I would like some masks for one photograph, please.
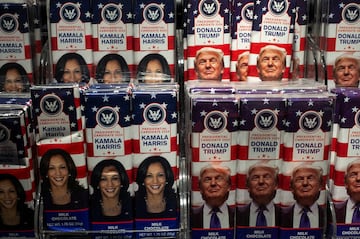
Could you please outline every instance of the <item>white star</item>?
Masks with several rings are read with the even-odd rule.
[[[126,14],[128,19],[131,19],[132,17],[132,13],[130,12]]]
[[[75,128],[76,127],[76,123],[72,122],[71,124],[71,128]]]
[[[170,19],[174,18],[174,13],[172,12],[171,11],[168,15],[168,16]]]
[[[162,4],[161,2],[160,7],[164,9],[165,8],[165,4],[163,2]]]
[[[83,5],[79,2],[78,2],[75,4],[79,7],[77,8],[81,8],[81,5]]]
[[[257,114],[258,110],[257,111],[254,107],[253,111],[252,109],[251,112],[253,115]]]
[[[105,95],[101,98],[103,98],[103,102],[108,102],[109,101],[109,97],[106,95]]]
[[[269,100],[270,101],[268,98],[264,98],[263,101],[264,106],[265,104],[269,104]]]
[[[262,3],[260,2],[262,1],[258,0],[256,1],[256,5],[260,5]]]
[[[296,116],[301,116],[302,113],[299,109],[296,113]]]
[[[142,10],[145,6],[145,5],[146,4],[142,3],[139,5]]]
[[[95,105],[93,108],[92,106],[92,111],[95,112],[97,112],[98,109]]]
[[[214,100],[212,106],[218,106],[218,104],[216,100]]]
[[[330,119],[327,123],[327,126],[330,127],[332,126],[332,121]]]
[[[122,98],[126,101],[129,101],[130,100],[130,96],[128,95],[126,95]]]
[[[128,115],[127,114],[124,118],[125,122],[129,122],[131,119],[132,118]]]
[[[229,13],[229,9],[227,8],[225,8],[224,11],[225,14]]]
[[[24,28],[28,28],[29,24],[26,22],[23,24]]]
[[[200,116],[206,116],[207,112],[204,110],[200,112]]]
[[[344,117],[342,119],[341,117],[341,122],[344,123],[346,122],[344,121],[348,120]]]
[[[229,112],[226,110],[223,112],[226,117],[228,117]]]
[[[324,112],[325,111],[321,110],[320,109],[319,114],[322,118],[324,114]]]
[[[280,110],[279,109],[275,109],[274,112],[277,116],[280,112]]]
[[[344,8],[345,4],[343,2],[339,4],[339,8]]]
[[[349,97],[345,97],[344,99],[344,103],[348,103],[350,100],[350,98]]]
[[[330,12],[329,17],[331,20],[334,16],[334,14],[332,13],[331,14]]]
[[[71,95],[71,91],[69,90],[67,90],[66,93],[66,95],[69,95],[67,96]]]
[[[63,5],[59,2],[57,4],[56,2],[56,7],[59,8]]]
[[[245,125],[246,121],[247,120],[241,120],[240,123],[240,125]]]
[[[120,111],[120,107],[116,105],[117,106],[113,107],[114,111],[119,112]]]
[[[151,97],[151,99],[156,99],[156,93],[154,92],[152,92]]]
[[[258,19],[258,15],[254,15],[253,20],[257,20]]]
[[[290,122],[288,121],[286,121],[285,124],[286,127],[289,127],[290,126]]]
[[[196,10],[194,10],[193,13],[193,15],[197,15],[198,11]]]
[[[302,18],[303,21],[306,21],[307,19],[307,15],[303,15]]]
[[[314,106],[314,102],[310,99],[308,103],[308,106]]]
[[[239,123],[238,120],[234,120],[236,121],[233,121],[233,127],[237,127]]]
[[[119,3],[118,5],[121,10],[123,8],[123,4]]]
[[[105,6],[101,3],[100,3],[97,5],[99,10],[100,9],[101,9]]]
[[[144,109],[146,106],[146,104],[144,103],[142,103],[139,105],[140,109]]]
[[[167,109],[168,103],[167,105],[164,101],[162,104],[162,107],[165,109]]]
[[[85,14],[86,18],[90,18],[91,16],[91,12],[87,11]]]
[[[173,119],[177,118],[177,113],[175,112],[174,111],[171,115]]]
[[[74,109],[74,105],[73,107],[72,105],[68,107],[69,111],[73,111]]]
[[[247,104],[248,103],[248,99],[243,99],[242,102],[242,104]]]
[[[355,113],[359,110],[359,108],[355,106],[352,108],[352,112]]]

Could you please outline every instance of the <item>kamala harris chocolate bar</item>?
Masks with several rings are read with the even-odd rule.
[[[106,55],[111,54],[116,54],[123,58],[126,64],[127,65],[121,65],[121,70],[127,74],[131,72],[135,72],[133,45],[133,14],[132,1],[120,0],[114,0],[110,1],[103,0],[92,1],[92,11],[93,15],[92,20],[92,33],[93,51],[95,71],[102,76],[102,74],[96,70],[106,66],[98,66],[99,63],[107,64]]]
[[[175,73],[176,57],[175,48],[176,50],[175,41],[175,18],[176,14],[175,9],[175,1],[155,0],[134,0],[134,12],[136,13],[134,16],[134,60],[137,66],[138,71],[145,67],[146,69],[147,62],[152,59],[157,59],[162,62],[163,74],[170,74],[173,79]]]
[[[33,44],[31,40],[29,6],[23,2],[14,3],[14,1],[2,1],[0,4],[0,28],[1,32],[0,37],[0,70],[6,67],[10,64],[14,64],[14,67],[21,73],[22,77],[26,79],[26,84],[33,82],[33,64],[32,59],[33,55],[31,49],[32,49],[31,45]]]
[[[47,8],[49,12],[48,17],[50,48],[52,63],[54,66],[54,75],[57,74],[55,66],[58,62],[62,62],[67,53],[77,53],[83,58],[91,75],[93,62],[92,49],[92,40],[91,17],[92,15],[90,2],[89,0],[78,2],[80,1],[71,1],[65,0],[53,1],[47,0]]]

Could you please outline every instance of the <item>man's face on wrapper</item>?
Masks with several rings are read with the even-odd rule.
[[[200,53],[195,61],[195,68],[197,75],[198,79],[203,80],[210,80],[221,81],[221,79],[224,69],[223,62],[222,60],[216,52],[206,51],[207,52],[202,52]]]

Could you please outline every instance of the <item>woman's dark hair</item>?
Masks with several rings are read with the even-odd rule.
[[[22,213],[25,206],[25,202],[26,196],[25,191],[21,183],[20,182],[14,175],[10,174],[0,174],[0,182],[3,181],[8,180],[12,183],[15,188],[17,195],[18,200],[17,203],[17,211],[21,213]]]
[[[64,83],[63,78],[64,70],[66,63],[70,60],[76,60],[80,66],[81,71],[82,75],[82,79],[81,82],[86,83],[88,83],[90,78],[90,73],[85,60],[80,54],[76,53],[67,53],[60,57],[60,58],[56,64],[55,71],[55,77],[57,82],[60,83]]]
[[[174,175],[171,167],[168,161],[164,158],[160,156],[151,156],[143,160],[138,168],[137,174],[136,177],[136,181],[139,187],[137,194],[145,196],[146,194],[146,189],[144,184],[143,184],[147,174],[147,171],[150,165],[156,163],[160,163],[165,171],[166,183],[164,194],[165,196],[169,195],[175,191],[172,188],[172,187],[174,183]]]
[[[80,187],[78,181],[76,180],[77,174],[77,170],[74,162],[70,154],[64,150],[56,148],[57,149],[50,149],[47,151],[45,153],[42,157],[40,163],[40,174],[42,178],[43,182],[43,188],[48,189],[50,189],[50,182],[47,176],[51,158],[54,156],[58,155],[62,156],[66,164],[67,168],[69,172],[68,187],[69,190],[72,191],[77,188]]]
[[[121,55],[112,53],[113,54],[108,54],[101,58],[96,67],[96,79],[98,83],[104,83],[104,81],[103,79],[107,63],[114,60],[118,62],[118,63],[121,67],[122,74],[123,80],[121,81],[125,82],[129,82],[130,80],[130,73],[128,65],[125,60]]]
[[[3,65],[0,69],[0,88],[2,92],[4,89],[6,77],[6,75],[8,71],[13,69],[17,70],[20,76],[23,84],[23,92],[28,92],[29,90],[29,85],[30,83],[28,78],[27,73],[23,66],[17,63],[13,62],[9,63],[7,63]]]
[[[129,185],[129,179],[126,171],[124,167],[119,161],[112,159],[107,159],[100,161],[94,168],[91,175],[91,180],[90,184],[94,190],[93,198],[101,199],[101,193],[99,187],[98,187],[100,182],[103,170],[106,167],[113,166],[119,174],[120,178],[121,186],[119,197],[119,200],[126,199],[129,195],[128,191]]]
[[[171,77],[171,73],[169,65],[165,57],[159,54],[155,53],[151,53],[143,57],[139,63],[137,67],[137,78],[141,80],[146,72],[146,69],[149,62],[153,60],[157,60],[159,61],[161,65],[163,70],[163,74],[168,76],[169,78]]]

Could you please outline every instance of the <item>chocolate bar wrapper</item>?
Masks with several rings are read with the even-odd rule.
[[[250,50],[250,44],[252,24],[253,19],[254,1],[252,0],[237,0],[232,2],[232,31],[231,35],[232,39],[231,46],[231,50],[230,77],[231,81],[238,81],[238,78],[236,74],[236,70],[238,58],[240,55]]]
[[[68,136],[79,131],[83,130],[82,116],[80,104],[80,93],[79,88],[76,84],[72,85],[55,85],[39,86],[35,86],[31,88],[31,97],[33,105],[35,130],[36,136],[36,141],[44,139],[53,139]]]
[[[283,121],[285,117],[286,109],[286,101],[282,96],[276,95],[250,95],[252,94],[242,96],[240,102],[240,121],[239,126],[241,137],[239,137],[239,160],[258,159],[282,159],[282,151],[283,143],[282,139],[283,135]]]
[[[269,160],[239,160],[237,167],[237,176],[236,203],[237,207],[236,216],[236,234],[237,238],[255,238],[261,233],[264,237],[271,238],[278,238],[279,230],[279,226],[280,216],[277,209],[280,207],[280,188],[276,189],[274,197],[272,201],[274,207],[273,211],[269,211],[270,216],[268,217],[267,226],[256,226],[256,216],[258,215],[253,216],[250,211],[252,200],[248,190],[249,190],[246,182],[249,180],[248,175],[249,171],[254,167],[268,167],[273,168],[276,174],[275,177],[278,177],[277,173],[280,171],[281,165],[282,160],[274,159]],[[244,217],[248,219],[243,220]]]
[[[83,57],[89,70],[91,76],[93,60],[92,55],[92,45],[91,38],[92,40],[91,17],[91,8],[90,1],[82,1],[81,4],[76,1],[61,0],[59,1],[53,1],[47,0],[47,6],[49,13],[49,26],[50,48],[54,74],[56,65],[59,60],[65,53],[72,52],[77,53]]]
[[[192,238],[201,238],[214,236],[217,238],[234,238],[235,207],[236,181],[236,168],[237,160],[230,160],[226,161],[219,161],[197,162],[191,162],[191,171],[192,175],[191,180],[192,180],[190,216],[190,220],[191,234]],[[202,169],[208,167],[219,167],[228,169],[230,172],[230,179],[231,183],[229,193],[223,209],[227,211],[228,218],[223,218],[221,221],[221,228],[209,228],[209,220],[204,220],[204,218],[198,215],[203,213],[203,207],[205,203],[201,195],[199,187],[200,173]]]
[[[329,88],[334,87],[334,83],[332,80],[334,79],[333,72],[333,67],[335,59],[339,56],[345,53],[358,53],[360,49],[359,42],[359,37],[357,33],[360,31],[359,18],[356,14],[360,9],[360,5],[358,1],[350,0],[341,1],[339,0],[334,0],[329,4],[328,15],[325,19],[329,19],[326,25],[327,33],[325,37],[326,45],[326,53],[327,70],[329,81]]]
[[[322,161],[299,161],[295,162],[283,161],[281,165],[280,174],[280,180],[281,196],[280,194],[282,208],[281,213],[281,224],[279,238],[292,238],[298,236],[305,235],[312,238],[321,238],[324,233],[323,231],[326,224],[326,214],[327,194],[325,186],[328,178],[328,163],[327,159]],[[290,187],[294,172],[302,168],[315,169],[319,172],[321,177],[319,197],[310,208],[312,211],[312,216],[316,219],[311,221],[310,228],[302,228],[299,224],[299,219],[290,220],[288,216],[293,215],[293,208],[296,204],[292,191],[293,191]]]
[[[257,70],[257,58],[262,47],[269,45],[274,45],[285,49],[287,53],[286,60],[286,68],[283,76],[283,80],[287,80],[289,77],[289,70],[291,59],[294,34],[294,30],[293,26],[295,22],[295,12],[294,12],[296,0],[266,0],[254,5],[254,16],[257,16],[253,22],[251,34],[251,38],[249,62],[248,75],[247,81],[252,82],[258,82],[260,81]]]
[[[175,49],[175,18],[176,14],[175,9],[175,1],[153,0],[136,0],[134,3],[134,12],[136,12],[134,19],[134,60],[136,65],[147,55],[153,53],[159,54],[164,57],[165,57],[169,65],[172,79],[175,75],[176,56]]]
[[[1,30],[2,34],[0,36],[0,67],[9,62],[13,63],[17,63],[19,68],[23,68],[26,73],[25,77],[28,83],[33,83],[33,67],[31,47],[31,40],[29,24],[29,20],[30,22],[28,5],[24,3],[20,3],[2,2],[0,5],[0,14]]]
[[[191,110],[191,119],[192,124],[191,133],[191,139],[192,161],[195,162],[216,161],[220,162],[233,160],[237,160],[237,143],[239,119],[239,99],[235,96],[224,96],[220,95],[216,96],[205,95],[201,96],[194,96],[191,100],[192,109]]]
[[[96,164],[105,159],[114,159],[120,161],[125,168],[131,185],[133,182],[132,167],[132,142],[130,102],[130,97],[125,88],[121,89],[103,89],[105,88],[95,89],[92,88],[84,92],[85,103],[86,131],[87,157],[87,167],[90,173],[96,165]],[[132,187],[130,187],[129,191],[133,192]]]
[[[230,33],[231,29],[230,24],[231,3],[227,0],[189,0],[187,5],[188,9],[187,36],[187,44],[188,80],[197,80],[194,63],[196,52],[202,48],[210,46],[214,48],[222,50],[224,54],[224,71],[221,79],[228,82],[230,78],[230,49],[231,37]]]
[[[295,79],[293,80],[304,78],[305,66],[306,62],[305,55],[306,49],[308,18],[309,20],[308,11],[308,2],[305,0],[296,0],[296,19],[294,27],[294,36],[293,53],[290,72],[291,72],[291,79]]]
[[[101,58],[108,54],[120,54],[126,61],[130,72],[135,72],[135,67],[133,57],[133,29],[132,6],[132,2],[124,0],[115,0],[111,1],[97,0],[92,3],[93,14],[92,25],[92,32],[93,36],[92,40],[93,44],[93,52],[95,69]]]
[[[329,156],[331,139],[331,130],[334,108],[334,100],[332,96],[325,94],[314,97],[302,97],[290,96],[288,99],[287,116],[285,124],[284,143],[284,161],[315,161],[328,160]]]
[[[359,157],[360,153],[360,144],[359,137],[360,133],[359,128],[359,116],[360,112],[358,108],[360,100],[359,93],[360,93],[358,89],[354,89],[348,90],[342,92],[343,101],[339,101],[340,106],[339,129],[336,147],[337,155],[338,158],[353,157]]]
[[[25,163],[24,158],[28,156],[28,152],[27,150],[29,146],[26,132],[25,121],[25,114],[21,109],[15,110],[6,109],[2,108],[0,111],[0,126],[2,134],[1,135],[0,154],[0,158],[1,164],[7,164],[24,165]]]

